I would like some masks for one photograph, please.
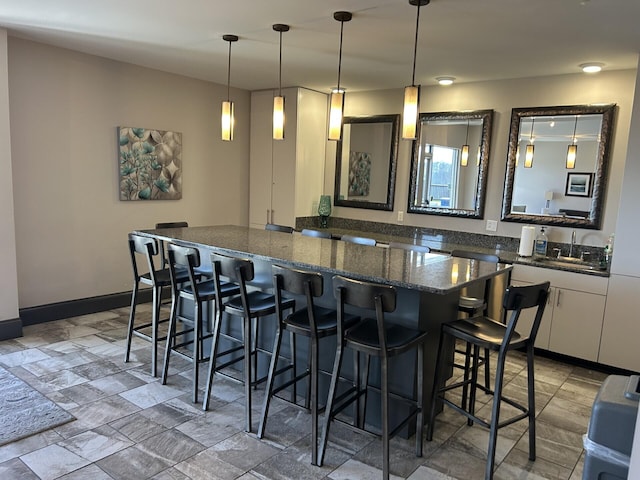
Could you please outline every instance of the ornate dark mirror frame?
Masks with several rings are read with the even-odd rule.
[[[591,229],[601,229],[602,215],[605,199],[612,143],[613,125],[616,108],[615,104],[599,105],[558,106],[527,108],[516,108],[512,109],[503,200],[502,221]],[[595,163],[590,210],[588,217],[584,218],[565,216],[528,214],[512,212],[512,203],[516,163],[516,154],[519,141],[521,119],[531,117],[542,117],[572,115],[602,114],[602,121],[599,144]]]
[[[484,211],[489,161],[489,156],[494,110],[477,110],[475,111],[441,112],[433,113],[421,113],[419,117],[417,140],[413,141],[410,181],[409,190],[407,212],[412,213],[480,219],[484,218]],[[416,205],[413,200],[416,196],[418,185],[418,175],[421,138],[424,123],[430,121],[451,122],[455,124],[478,119],[482,120],[480,151],[480,162],[478,169],[477,187],[475,194],[475,209],[462,209]]]
[[[334,205],[339,206],[380,210],[393,211],[398,151],[400,114],[361,116],[344,117],[343,124],[364,124],[387,123],[391,124],[391,135],[389,145],[385,145],[385,151],[388,147],[389,155],[389,160],[388,177],[386,201],[382,202],[348,199],[341,198],[340,190],[341,184],[341,175],[350,173],[342,171],[342,152],[343,140],[336,142],[336,163],[334,197]]]

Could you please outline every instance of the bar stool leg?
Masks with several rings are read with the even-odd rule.
[[[384,355],[380,358],[381,370],[381,404],[382,416],[381,420],[382,426],[383,462],[383,480],[389,480],[389,400],[388,377],[388,358]]]
[[[416,456],[422,457],[423,451],[423,438],[424,416],[424,405],[423,390],[424,386],[423,382],[424,360],[424,342],[418,346],[417,357],[417,361],[418,365],[416,370],[417,374],[416,380],[417,386],[417,404],[419,409],[416,421]]]
[[[192,371],[193,384],[192,401],[196,404],[198,401],[199,367],[199,362],[201,354],[201,344],[202,310],[200,302],[195,302],[194,307],[193,352],[193,364]]]
[[[258,438],[263,438],[269,411],[271,399],[275,381],[275,373],[277,369],[277,362],[280,352],[282,337],[282,328],[278,325],[276,332],[269,369],[263,406],[262,416],[257,433]]]
[[[429,419],[426,437],[427,441],[432,441],[433,437],[434,427],[438,397],[442,374],[441,358],[443,351],[444,336],[447,334],[441,330],[438,346],[436,360],[436,365],[433,385],[431,394],[430,405]]]
[[[177,318],[177,308],[176,303],[174,300],[172,304],[169,323],[167,334],[163,369],[162,374],[161,381],[162,385],[166,385],[169,367],[170,355],[173,345],[175,339]]]
[[[216,308],[214,318],[212,342],[210,358],[208,370],[207,382],[204,393],[203,406],[204,411],[208,410],[210,402],[210,396],[212,389],[214,376],[216,367],[216,363],[222,320],[222,311],[217,309]]]
[[[308,385],[310,385],[310,391],[307,400],[310,400],[310,404],[312,419],[312,465],[318,465],[318,368],[319,370],[318,361],[318,339],[314,337],[310,337],[310,368]]]
[[[251,350],[252,352],[251,325],[251,318],[246,314],[243,319],[244,357],[245,406],[245,432],[251,432],[251,412],[252,404],[251,399],[252,359]]]
[[[486,466],[485,479],[489,480],[493,479],[493,472],[495,465],[495,456],[497,444],[497,433],[498,429],[501,399],[503,387],[503,381],[505,361],[505,353],[501,351],[498,356],[493,401],[490,429],[489,438],[488,456]]]
[[[135,313],[137,304],[137,298],[139,287],[137,282],[135,282],[132,292],[130,313],[129,318],[127,336],[127,340],[125,356],[124,362],[126,363],[129,362],[132,339],[133,336]]]
[[[157,374],[157,350],[158,334],[160,314],[161,305],[160,303],[161,299],[162,287],[155,286],[153,290],[152,300],[153,304],[152,323],[151,330],[152,328],[152,336],[151,340],[152,346],[151,375],[156,378]]]
[[[536,458],[536,439],[535,416],[536,412],[535,403],[535,393],[534,370],[534,348],[533,343],[530,342],[527,349],[528,383],[528,399],[529,421],[529,459],[533,462]]]
[[[322,466],[328,441],[328,437],[332,414],[333,404],[335,400],[337,388],[338,379],[342,363],[343,351],[343,345],[339,338],[338,341],[334,362],[334,366],[331,378],[323,422],[323,429],[318,458],[318,466]]]

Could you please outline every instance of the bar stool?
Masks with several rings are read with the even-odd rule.
[[[294,230],[293,227],[287,226],[268,223],[268,224],[265,225],[265,230],[272,231],[276,231],[286,233],[293,233]]]
[[[188,228],[188,222],[184,221],[179,221],[175,222],[161,222],[155,224],[155,229],[185,228]],[[162,264],[162,268],[167,268],[168,262],[168,257],[166,249],[163,240],[158,240],[159,244],[160,251]]]
[[[309,229],[304,229],[301,231],[301,235],[306,236],[322,238],[329,238],[329,240],[332,236],[330,232],[328,231],[324,231]]]
[[[338,320],[337,329],[338,343],[326,409],[319,455],[319,464],[322,465],[326,450],[331,420],[336,419],[336,415],[351,403],[356,402],[354,427],[364,430],[366,401],[366,394],[369,387],[368,381],[370,356],[380,357],[381,422],[383,453],[383,478],[387,480],[389,476],[389,439],[415,416],[416,420],[416,456],[422,457],[423,400],[423,368],[424,350],[427,337],[426,332],[399,324],[388,324],[385,320],[385,313],[392,312],[396,309],[396,292],[395,287],[349,279],[337,275],[333,280],[334,293],[337,299]],[[417,350],[417,366],[415,374],[415,382],[416,400],[405,399],[410,406],[410,413],[390,432],[389,417],[389,359],[412,349]],[[344,348],[350,348],[354,351],[355,375],[351,388],[337,397],[337,385],[342,362]],[[344,329],[345,309],[346,305],[375,311],[375,318],[366,318],[352,328]],[[359,353],[365,354],[366,360],[364,374],[360,380]],[[365,403],[360,403],[363,396]]]
[[[373,239],[365,237],[361,237],[350,235],[342,235],[340,240],[344,241],[357,244],[371,246],[376,246],[377,243],[375,239]]]
[[[171,286],[170,273],[168,269],[156,269],[154,259],[160,254],[157,239],[133,234],[129,234],[128,241],[132,265],[134,280],[132,292],[131,303],[126,342],[125,363],[129,362],[132,339],[134,335],[151,342],[152,346],[151,373],[153,377],[157,377],[157,353],[158,343],[167,338],[158,336],[159,324],[167,322],[170,318],[160,319],[162,303],[162,289]],[[152,291],[152,315],[151,322],[135,326],[135,318],[140,284],[149,285]],[[148,272],[141,274],[138,263],[138,257],[144,257],[147,264]],[[188,281],[188,272],[183,271],[178,274],[178,281]],[[145,333],[148,328],[152,329],[150,333]]]
[[[502,305],[505,311],[512,311],[507,325],[483,316],[461,319],[442,324],[437,357],[436,374],[432,395],[427,440],[431,442],[433,435],[437,400],[441,400],[447,405],[467,417],[469,426],[476,422],[490,430],[485,480],[491,480],[493,476],[498,429],[523,419],[527,418],[529,422],[529,460],[535,460],[535,397],[534,374],[534,343],[545,308],[550,282],[546,282],[535,285],[521,286],[511,286],[506,289]],[[522,348],[527,350],[528,403],[526,407],[510,399],[503,396],[503,386],[505,363],[508,351]],[[444,379],[440,378],[441,374],[441,362],[448,362],[443,350],[445,335],[462,340],[473,346],[473,353],[470,364],[468,356],[465,365],[465,372],[463,381],[439,388]],[[480,348],[498,351],[494,391],[486,389],[477,382]],[[478,388],[493,396],[491,419],[487,421],[475,416],[475,397]],[[523,309],[537,308],[531,329],[524,335],[517,332],[518,320]],[[462,402],[460,406],[445,397],[445,392],[470,386],[470,396],[468,410],[463,392]],[[501,422],[499,420],[501,400],[523,412]]]
[[[469,317],[473,317],[480,313],[486,317],[488,313],[488,303],[491,290],[491,280],[487,280],[484,284],[482,297],[472,297],[464,295],[460,296],[458,307],[458,311],[465,314]],[[498,263],[500,259],[497,255],[476,252],[464,250],[452,250],[451,256],[456,257],[489,262]],[[489,389],[491,384],[490,373],[490,351],[485,349],[484,355],[479,358],[479,366],[485,365],[485,388]],[[466,356],[470,354],[468,349],[464,351],[456,349],[454,353],[460,353]],[[464,366],[454,363],[454,367],[459,368],[464,368]]]
[[[316,306],[313,299],[323,295],[323,278],[321,273],[300,270],[274,265],[272,268],[278,325],[272,353],[261,420],[257,436],[263,438],[266,426],[271,399],[279,392],[292,385],[292,402],[298,406],[295,385],[304,378],[308,379],[308,387],[304,408],[310,409],[312,417],[312,464],[317,466],[318,418],[318,387],[319,367],[318,348],[320,339],[337,334],[337,310]],[[306,336],[309,340],[307,367],[303,373],[297,375],[295,335]],[[285,330],[290,332],[290,345],[291,357],[287,366],[277,371],[283,334]],[[282,294],[304,295],[303,307],[285,316],[283,307],[287,301]],[[345,313],[344,322],[346,329],[358,322],[359,317]],[[291,372],[291,379],[274,388],[276,376]]]
[[[251,414],[252,404],[251,387],[264,380],[255,378],[252,382],[252,370],[257,378],[257,359],[259,350],[257,343],[259,332],[258,326],[260,317],[276,313],[276,300],[274,295],[259,290],[247,291],[247,285],[254,277],[254,264],[250,259],[233,257],[214,252],[210,254],[214,277],[215,291],[220,292],[224,276],[239,286],[240,294],[223,302],[223,297],[216,294],[216,313],[213,331],[212,350],[210,357],[207,384],[204,396],[203,409],[208,409],[213,382],[214,373],[229,365],[217,365],[217,358],[223,356],[224,352],[218,354],[219,341],[221,336],[222,313],[227,313],[232,316],[243,318],[242,326],[244,351],[242,356],[244,368],[243,380],[245,391],[245,430],[250,433],[252,427]],[[280,307],[284,310],[295,308],[294,299],[282,300]],[[252,359],[254,364],[252,369]],[[240,360],[236,359],[231,362]]]
[[[192,398],[194,403],[198,402],[198,364],[208,359],[203,357],[203,343],[205,339],[213,337],[212,333],[204,334],[203,308],[209,303],[212,308],[217,293],[223,298],[239,294],[240,290],[238,286],[232,283],[226,282],[221,283],[220,289],[216,291],[213,279],[199,283],[199,275],[196,270],[200,265],[200,255],[198,250],[194,248],[175,245],[170,243],[167,247],[172,290],[172,306],[167,337],[162,378],[162,384],[166,385],[167,381],[170,357],[173,352],[194,363],[192,376],[193,384]],[[185,316],[179,311],[180,300],[186,300],[194,302],[194,316],[192,320]],[[189,323],[193,322],[193,327],[176,332],[177,320]],[[188,275],[188,282],[181,281],[179,276],[185,270]],[[193,350],[190,354],[182,349],[189,345],[193,345]],[[180,343],[176,343],[176,337],[186,338],[190,333],[192,338],[187,338]],[[211,331],[213,322],[209,322],[208,330]]]
[[[397,242],[391,241],[388,245],[389,248],[395,248],[422,253],[430,253],[431,249],[428,246],[412,244]]]

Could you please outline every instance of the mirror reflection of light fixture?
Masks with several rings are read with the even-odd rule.
[[[531,129],[529,143],[526,147],[525,151],[525,155],[524,168],[532,168],[533,163],[534,149],[533,141],[534,141],[533,133],[534,129],[535,118],[532,118]]]
[[[566,169],[573,169],[575,168],[577,153],[577,145],[576,132],[578,116],[577,114],[575,117],[573,136],[572,139],[572,144],[568,145],[566,162]]]
[[[466,136],[465,140],[465,144],[462,146],[461,153],[461,166],[465,168],[468,164],[469,150],[468,140],[469,126],[469,119],[467,119]]]
[[[481,150],[482,146],[480,144],[478,147],[476,158],[476,166],[478,167],[480,166],[481,154]]]
[[[337,88],[332,91],[330,99],[329,127],[328,134],[328,140],[340,140],[342,132],[343,109],[344,103],[344,90],[340,89],[341,66],[342,56],[343,32],[344,22],[349,22],[352,18],[352,13],[344,11],[337,11],[333,16],[335,20],[341,22],[340,33],[339,56]]]
[[[230,79],[231,57],[231,47],[232,43],[238,41],[238,36],[228,34],[223,36],[223,40],[229,42],[227,88],[227,100],[222,102],[221,123],[221,137],[223,141],[232,141],[234,132],[234,104],[230,100]]]
[[[459,272],[458,264],[456,263],[452,265],[451,276],[451,283],[453,284],[457,284],[458,280]]]
[[[420,7],[429,4],[430,0],[409,0],[410,5],[417,6],[414,48],[412,76],[412,82],[410,86],[405,87],[404,94],[404,101],[402,123],[402,139],[416,140],[418,116],[418,109],[420,97],[420,86],[415,84],[415,77],[417,50],[418,43],[419,21]]]
[[[289,25],[283,24],[274,24],[272,27],[274,31],[279,32],[279,84],[278,95],[274,97],[273,108],[273,139],[278,140],[284,140],[284,103],[285,101],[282,95],[281,78],[282,80],[282,33],[290,30]]]

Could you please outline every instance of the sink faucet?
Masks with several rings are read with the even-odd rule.
[[[576,243],[576,232],[577,231],[573,230],[571,236],[571,240],[569,252],[569,257],[573,257],[573,253],[574,247]]]

